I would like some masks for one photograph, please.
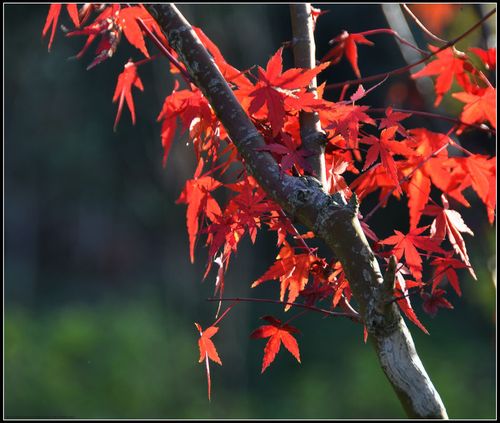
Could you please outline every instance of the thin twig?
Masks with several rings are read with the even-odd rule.
[[[223,301],[246,302],[250,302],[269,303],[283,305],[290,305],[294,307],[302,308],[321,313],[329,316],[336,317],[345,317],[357,322],[361,322],[361,318],[359,314],[355,311],[351,312],[335,312],[321,308],[309,305],[292,302],[288,302],[270,299],[254,298],[234,297],[236,298],[207,298],[207,301]]]
[[[465,126],[477,129],[486,132],[488,132],[493,135],[496,135],[496,130],[481,124],[466,123],[459,119],[446,116],[435,113],[423,111],[405,109],[401,109],[393,108],[393,112],[409,113],[415,115],[434,118]],[[371,108],[370,111],[377,113],[385,113],[386,109],[382,108]]]
[[[414,21],[422,30],[422,31],[432,39],[440,43],[447,43],[448,41],[443,39],[439,37],[434,34],[428,29],[425,26],[415,15],[404,2],[401,6],[410,16]]]
[[[417,46],[414,45],[399,35],[398,32],[392,29],[388,28],[380,28],[382,29],[378,29],[366,31],[359,33],[359,35],[368,36],[378,34],[388,34],[393,36],[397,39],[403,44],[406,45],[424,55],[430,54],[429,53],[429,51],[426,51],[421,49]]]

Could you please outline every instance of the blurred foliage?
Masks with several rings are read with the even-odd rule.
[[[309,314],[294,322],[300,330],[301,366],[283,349],[275,362],[263,375],[259,374],[265,341],[249,341],[249,332],[262,323],[257,318],[271,313],[284,318],[279,306],[243,303],[231,310],[214,339],[224,366],[212,366],[212,402],[207,402],[204,366],[198,362],[196,320],[204,327],[213,321],[214,305],[203,300],[213,294],[213,274],[201,285],[206,252],[199,244],[194,267],[189,262],[184,208],[173,204],[196,165],[184,133],[173,146],[166,169],[162,169],[159,126],[155,121],[164,97],[173,86],[164,58],[139,71],[146,90],[136,96],[137,124],[132,126],[126,111],[115,134],[112,128],[116,106],[111,101],[117,77],[128,57],[137,57],[137,51],[120,47],[113,58],[87,73],[91,52],[80,61],[66,60],[80,49],[84,40],[57,34],[50,55],[40,37],[48,5],[4,5],[5,170],[4,389],[5,417],[148,418],[400,418],[404,412],[380,369],[371,347],[362,343],[362,329],[350,322]],[[464,297],[450,296],[455,310],[440,311],[434,320],[424,316],[417,298],[414,306],[432,335],[426,336],[410,325],[420,356],[453,418],[491,418],[495,416],[495,333],[496,233],[486,222],[485,208],[471,198],[472,207],[462,213],[476,236],[465,239],[479,280],[474,283],[465,271],[460,273]],[[264,65],[284,40],[291,38],[287,5],[183,5],[179,7],[192,23],[202,27],[236,68],[247,69],[256,64]],[[274,237],[262,232],[254,246],[244,239],[226,277],[227,296],[277,297],[273,282],[252,291],[249,284],[268,268],[276,254]],[[387,26],[379,5],[343,5],[322,5],[331,10],[317,22],[318,57],[327,52],[329,40],[345,29],[354,32]],[[360,50],[360,67],[364,76],[398,67],[404,62],[394,41],[378,38],[376,46]],[[369,96],[370,104],[384,105],[392,88],[403,88],[400,107],[425,107],[427,99],[405,75],[385,84]],[[407,215],[405,203],[394,202],[370,222],[384,237],[395,227],[405,231]],[[472,24],[478,16],[478,6],[464,5],[441,35],[450,38]],[[475,135],[462,137],[466,145],[492,155],[495,142]],[[345,60],[325,75],[335,82],[352,78],[352,71]],[[415,118],[410,123],[446,131],[444,123]],[[483,47],[493,31],[475,34],[474,44]],[[286,54],[285,65],[291,65],[291,55]],[[369,210],[371,198],[362,205]],[[425,46],[424,36],[416,39]]]
[[[362,343],[362,329],[346,321],[333,321],[312,314],[298,324],[304,333],[299,339],[303,364],[299,365],[282,350],[277,360],[263,375],[259,374],[263,342],[233,345],[227,338],[226,323],[222,323],[221,333],[214,338],[223,362],[223,367],[212,366],[213,397],[211,403],[207,401],[204,364],[198,364],[197,333],[193,325],[151,302],[151,295],[147,294],[134,300],[116,302],[110,299],[91,306],[76,304],[38,313],[19,307],[9,308],[5,319],[5,396],[6,418],[66,417],[71,418],[240,418],[396,418],[401,417],[401,407],[379,368],[370,346]],[[492,418],[495,412],[494,339],[491,331],[475,332],[477,316],[461,328],[466,338],[456,337],[456,317],[450,311],[432,326],[430,337],[414,332],[419,352],[446,404],[451,418]],[[231,381],[232,371],[243,375],[236,381]],[[243,364],[238,361],[238,354],[248,355]]]

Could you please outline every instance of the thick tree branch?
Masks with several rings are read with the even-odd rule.
[[[295,67],[309,69],[316,67],[314,33],[314,25],[310,3],[290,4],[290,10],[293,38],[292,42]],[[325,133],[321,127],[319,115],[316,113],[300,111],[299,117],[302,146],[307,152],[311,154],[307,159],[315,175],[326,189],[326,173],[324,156],[325,146]],[[309,85],[308,91],[313,93],[317,98],[317,81],[315,76]]]
[[[263,151],[264,141],[239,103],[212,59],[186,20],[173,4],[146,5],[164,32],[171,46],[175,49],[194,82],[206,97],[237,148],[247,167],[267,194],[273,199],[293,218],[299,221],[324,240],[341,262],[352,290],[384,371],[398,395],[409,416],[425,418],[447,418],[446,411],[417,354],[410,334],[395,304],[387,304],[382,275],[377,261],[371,250],[357,217],[357,205],[340,204],[324,191],[320,181],[312,177],[293,177],[282,172],[270,153]]]

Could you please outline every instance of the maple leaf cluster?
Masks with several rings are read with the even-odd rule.
[[[358,78],[357,44],[374,45],[363,35],[344,32],[332,40],[334,47],[314,69],[283,69],[284,48],[279,48],[270,58],[265,68],[241,71],[229,64],[217,47],[198,27],[194,29],[267,145],[258,150],[272,155],[280,166],[280,173],[296,176],[312,174],[308,159],[311,153],[301,145],[299,113],[316,112],[326,135],[325,159],[327,171],[327,189],[330,194],[341,193],[347,199],[356,194],[360,202],[373,193],[378,193],[378,208],[386,206],[391,198],[406,202],[409,215],[409,231],[394,230],[394,234],[382,239],[367,225],[369,215],[360,223],[382,264],[393,254],[398,261],[394,298],[403,313],[423,331],[428,332],[418,318],[410,299],[412,293],[420,293],[424,312],[435,315],[439,307],[452,308],[443,288],[447,281],[458,296],[461,292],[457,270],[466,269],[475,277],[463,234],[474,235],[454,206],[470,207],[471,194],[475,194],[485,206],[489,222],[494,223],[496,204],[496,158],[461,149],[457,136],[480,125],[496,130],[496,90],[468,55],[450,47],[443,49],[431,46],[430,63],[411,77],[435,76],[436,106],[452,88],[454,80],[461,90],[451,96],[464,104],[459,124],[445,135],[425,128],[408,128],[402,123],[413,115],[386,107],[382,119],[367,105],[357,104],[367,93],[362,86],[347,100],[332,101],[325,98],[325,83],[319,87],[317,96],[308,90],[311,80],[346,56]],[[250,285],[255,289],[268,280],[279,283],[279,300],[285,311],[294,310],[297,304],[318,311],[320,303],[326,303],[329,310],[341,309],[352,314],[350,285],[337,259],[326,260],[307,244],[315,233],[301,234],[277,203],[271,200],[244,166],[244,162],[201,90],[188,80],[180,87],[187,73],[155,21],[143,6],[85,4],[79,10],[75,4],[65,6],[75,29],[65,29],[66,36],[86,36],[86,42],[76,57],[81,58],[95,40],[99,39],[95,57],[88,69],[113,56],[124,34],[126,40],[144,56],[140,61],[129,60],[119,77],[112,99],[119,104],[114,127],[118,125],[125,101],[135,124],[136,117],[132,93],[132,87],[145,90],[137,69],[154,58],[149,53],[145,40],[151,40],[170,60],[170,70],[177,79],[174,88],[166,97],[157,119],[160,123],[164,166],[179,128],[183,137],[189,137],[198,164],[192,178],[187,181],[176,203],[187,204],[186,218],[190,260],[194,262],[197,243],[204,239],[208,254],[204,279],[208,277],[214,263],[218,265],[215,291],[223,300],[224,278],[232,256],[246,235],[254,244],[260,229],[276,232],[279,252],[267,271]],[[282,344],[300,363],[297,329],[272,316],[265,316],[266,323],[254,331],[251,338],[269,338],[264,350],[262,373],[273,362]],[[217,325],[225,313],[204,331],[198,323],[200,360],[206,363],[210,398],[210,360],[222,364],[212,339],[219,329]],[[62,5],[52,4],[43,30],[44,37],[52,28],[49,43],[50,51]],[[495,52],[471,47],[471,52],[488,71],[495,68]],[[427,224],[421,224],[426,215],[434,219]],[[225,193],[225,202],[219,194],[223,189]]]
[[[496,90],[484,76],[481,70],[474,66],[469,56],[452,46],[442,50],[429,44],[429,49],[435,53],[435,59],[419,71],[413,74],[412,78],[420,78],[426,76],[436,76],[435,83],[435,89],[436,95],[435,106],[439,105],[444,95],[452,89],[453,82],[457,83],[463,91],[451,94],[453,98],[465,103],[460,118],[464,124],[480,124],[487,122],[496,130]],[[477,48],[468,49],[478,57],[486,69],[494,69],[496,65],[496,48],[485,50]],[[457,129],[457,134],[462,133],[463,127]]]

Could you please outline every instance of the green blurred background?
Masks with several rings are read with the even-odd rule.
[[[160,125],[155,122],[165,96],[171,91],[173,84],[164,58],[139,68],[146,92],[135,92],[138,123],[133,127],[125,110],[116,133],[112,130],[116,107],[111,101],[118,74],[129,57],[139,59],[139,53],[122,42],[113,58],[87,72],[95,45],[81,61],[67,60],[83,46],[83,38],[66,38],[58,30],[50,55],[41,34],[49,5],[9,5],[4,5],[5,228],[4,391],[6,417],[143,418],[402,418],[404,413],[376,361],[372,348],[362,342],[362,329],[352,323],[309,314],[293,322],[300,330],[301,366],[284,349],[263,376],[259,372],[265,341],[248,339],[251,331],[262,323],[258,317],[269,313],[283,319],[282,308],[273,305],[239,304],[230,313],[214,338],[224,366],[212,365],[212,402],[207,401],[205,367],[198,363],[196,320],[205,327],[212,322],[216,306],[204,300],[213,294],[214,273],[201,283],[207,251],[198,247],[195,265],[189,263],[184,207],[173,204],[195,168],[194,155],[184,133],[173,146],[166,168],[161,167]],[[430,336],[409,323],[420,356],[447,407],[450,418],[492,418],[496,416],[495,231],[487,222],[485,208],[471,196],[472,208],[460,211],[477,236],[465,238],[479,279],[475,282],[464,272],[460,273],[464,297],[449,293],[455,309],[440,311],[434,320],[424,314],[417,298],[414,305]],[[257,63],[263,66],[283,41],[291,39],[287,5],[185,5],[178,6],[192,23],[201,27],[218,45],[230,63],[243,70]],[[254,246],[245,238],[226,276],[226,296],[278,297],[274,284],[251,291],[249,285],[267,269],[276,254],[274,236],[262,232]],[[379,5],[321,5],[331,13],[321,17],[317,25],[318,57],[328,52],[327,41],[346,29],[353,32],[388,26],[384,12]],[[385,84],[366,100],[367,105],[427,108],[434,101],[424,83],[419,89],[404,75]],[[406,63],[397,44],[390,37],[377,36],[375,47],[360,47],[360,69],[364,76],[385,71]],[[490,6],[458,5],[451,20],[440,28],[440,36],[452,38],[469,28]],[[371,220],[379,236],[388,236],[394,227],[406,231],[407,217],[405,205],[394,204],[394,211],[384,210]],[[461,138],[466,147],[484,154],[495,154],[495,141],[476,133]],[[496,36],[495,20],[471,35],[462,45],[486,47]],[[331,83],[353,78],[354,74],[344,60],[326,75]],[[446,123],[414,120],[409,126],[425,125],[434,130],[448,130]],[[441,112],[451,115],[459,113],[459,103],[445,99]],[[427,43],[413,24],[409,24],[421,46]],[[368,199],[361,211],[371,209]],[[61,22],[69,24],[65,10]]]

